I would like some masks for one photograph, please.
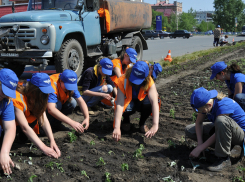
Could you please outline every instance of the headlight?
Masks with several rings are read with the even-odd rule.
[[[49,42],[49,36],[45,35],[43,35],[40,40],[42,44],[47,45]]]

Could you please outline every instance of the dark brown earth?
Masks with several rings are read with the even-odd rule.
[[[77,134],[77,140],[71,144],[67,132],[58,132],[54,134],[57,143],[63,155],[58,159],[52,159],[46,156],[35,146],[31,147],[31,143],[27,143],[21,146],[14,143],[11,152],[12,158],[15,164],[18,164],[20,169],[14,168],[12,176],[7,178],[1,171],[1,177],[0,181],[30,181],[30,176],[37,175],[32,181],[64,181],[68,182],[89,181],[93,182],[106,181],[105,172],[110,173],[110,180],[117,182],[123,181],[132,182],[139,181],[146,182],[164,181],[163,177],[169,177],[168,181],[185,182],[193,181],[197,182],[210,181],[220,182],[231,181],[240,176],[243,180],[243,172],[239,172],[238,167],[240,166],[245,167],[245,161],[232,158],[232,167],[220,172],[211,172],[206,169],[208,165],[212,164],[216,158],[212,154],[213,150],[209,149],[206,153],[207,160],[200,159],[192,162],[201,165],[194,170],[188,156],[192,149],[196,146],[196,142],[186,138],[184,132],[185,127],[195,121],[195,116],[189,102],[192,91],[197,88],[202,86],[208,89],[214,89],[228,93],[225,84],[217,81],[210,81],[209,77],[211,76],[210,66],[216,62],[222,60],[229,64],[236,61],[245,71],[245,46],[238,49],[227,50],[184,63],[165,69],[160,77],[156,82],[159,95],[163,104],[160,109],[160,120],[159,129],[156,135],[152,139],[145,138],[143,134],[139,132],[138,124],[139,116],[138,112],[131,117],[131,122],[134,125],[129,133],[122,133],[122,138],[120,142],[116,142],[112,140],[112,136],[113,110],[106,109],[98,112],[90,118],[90,127],[84,134]],[[144,145],[143,154],[143,158],[138,159],[134,156],[134,152],[140,147],[140,143]],[[70,117],[77,121],[82,121],[84,116],[77,110]],[[100,157],[104,159],[105,165],[96,165]],[[128,170],[122,171],[121,164],[128,163]],[[151,117],[147,119],[147,124],[150,128],[152,119]],[[88,178],[81,174],[82,170],[86,171]],[[48,141],[45,136],[41,139],[48,145]],[[175,162],[177,164],[170,167],[171,162]],[[170,116],[170,111],[174,112],[174,116]],[[32,165],[28,164],[28,161],[32,161]]]

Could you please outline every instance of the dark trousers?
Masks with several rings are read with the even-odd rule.
[[[214,38],[214,45],[215,43],[217,47],[219,43],[219,38]]]

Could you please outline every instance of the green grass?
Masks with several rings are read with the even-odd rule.
[[[212,49],[198,51],[188,54],[181,56],[176,57],[172,57],[172,62],[164,61],[164,59],[161,59],[159,63],[163,66],[161,67],[166,67],[178,64],[184,62],[186,62],[190,60],[194,60],[199,58],[213,53],[217,53],[222,51],[225,50],[231,49],[238,48],[245,45],[245,42],[238,43],[237,41],[236,45],[232,46],[227,46],[211,48]],[[167,53],[166,54],[167,56]]]

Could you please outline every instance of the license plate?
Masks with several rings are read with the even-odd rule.
[[[17,53],[1,53],[1,56],[4,57],[19,57],[19,54]]]

